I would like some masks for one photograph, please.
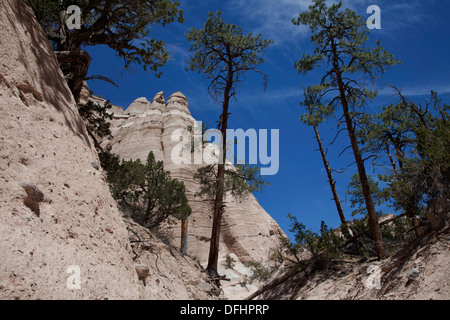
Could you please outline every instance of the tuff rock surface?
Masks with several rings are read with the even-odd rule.
[[[0,299],[207,299],[211,296],[200,288],[210,285],[195,261],[182,255],[123,218],[110,194],[104,173],[98,166],[99,161],[71,93],[66,84],[51,46],[29,7],[21,0],[1,0],[0,6],[0,232]],[[144,282],[140,281],[134,265],[149,265],[149,273]]]
[[[187,157],[190,161],[186,163],[177,164],[173,159],[173,151],[184,142],[177,133],[197,126],[196,121],[191,115],[187,98],[180,92],[173,93],[166,101],[163,92],[157,92],[151,103],[145,98],[137,98],[130,106],[124,110],[117,107],[113,107],[113,118],[111,122],[112,139],[102,142],[103,147],[112,146],[111,151],[124,159],[139,159],[144,163],[149,152],[153,151],[157,160],[162,160],[166,170],[170,171],[172,177],[184,182],[192,212],[188,222],[189,235],[188,254],[198,260],[202,266],[206,267],[209,250],[209,241],[211,236],[212,216],[211,203],[204,198],[196,195],[199,190],[199,182],[194,179],[194,175],[199,168],[205,165],[204,161],[196,164],[193,154],[189,153]],[[223,274],[231,272],[225,269],[223,263],[227,255],[233,254],[239,262],[244,264],[249,261],[254,261],[269,264],[270,257],[279,244],[279,234],[284,235],[279,226],[267,212],[261,207],[255,197],[251,194],[245,199],[235,199],[228,193],[225,199],[226,209],[223,218],[221,232],[221,242],[219,256],[219,273]],[[167,226],[175,246],[180,246],[180,224]],[[244,273],[235,272],[231,277],[235,277],[237,282],[243,281],[244,275],[250,274],[247,268]],[[214,151],[217,147],[207,144],[203,148],[203,152]]]

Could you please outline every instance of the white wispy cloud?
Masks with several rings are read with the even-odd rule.
[[[291,23],[292,18],[297,17],[299,13],[305,11],[312,2],[311,0],[231,0],[232,5],[235,9],[245,20],[250,22],[253,28],[252,32],[262,34],[266,37],[275,41],[275,45],[280,45],[307,36],[308,32],[308,28],[304,26],[296,26]],[[370,0],[343,0],[343,8],[350,8],[365,18],[370,16],[366,11],[369,6],[375,4],[380,7],[382,15],[382,23],[383,29],[387,29],[393,31],[400,29],[404,29],[419,25],[425,21],[431,22],[433,18],[427,14],[426,6],[428,2],[417,0],[400,0],[396,1],[380,0],[376,1]],[[337,3],[337,0],[329,0],[327,4]]]
[[[448,83],[446,84],[434,84],[415,86],[399,87],[403,95],[411,97],[418,96],[423,96],[430,95],[430,91],[434,91],[441,95],[446,95],[450,94],[450,84]],[[396,96],[397,92],[389,86],[387,86],[378,90],[379,96],[384,97],[389,97]]]
[[[390,1],[384,0],[377,4],[380,8],[381,12],[381,26],[382,30],[378,30],[375,32],[380,32],[384,35],[392,39],[411,35],[411,30],[421,28],[425,25],[431,25],[435,22],[433,17],[427,9],[427,5],[433,1],[406,0]],[[367,4],[372,1],[366,0]]]
[[[311,2],[310,0],[232,0],[232,6],[237,9],[233,10],[244,18],[253,29],[248,31],[257,34],[263,34],[265,38],[274,40],[274,45],[280,45],[303,36],[307,33],[307,28],[303,26],[296,26],[292,24],[292,18],[297,17],[299,13],[307,9]]]
[[[234,13],[240,15],[242,20],[248,22],[247,25],[251,28],[250,32],[258,34],[263,34],[265,38],[274,40],[274,46],[283,46],[289,43],[299,41],[299,39],[307,39],[309,35],[309,29],[304,25],[294,26],[291,19],[297,17],[299,13],[307,10],[312,1],[310,0],[232,0],[231,5]],[[343,0],[343,8],[350,8],[365,18],[370,16],[366,11],[369,6],[375,4],[379,5],[381,9],[383,27],[391,31],[410,27],[430,18],[424,12],[423,8],[424,4],[418,0],[401,0],[394,2],[392,1],[380,0],[376,3],[372,0]],[[337,0],[329,0],[327,4],[337,3]]]

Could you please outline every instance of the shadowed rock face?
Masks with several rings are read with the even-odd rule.
[[[196,124],[195,119],[190,115],[188,100],[181,92],[174,93],[166,101],[162,92],[158,92],[150,103],[144,98],[140,98],[135,101],[125,110],[121,112],[116,112],[111,124],[113,139],[103,142],[103,146],[112,145],[112,151],[125,159],[139,159],[145,161],[149,151],[153,151],[157,160],[163,160],[166,170],[170,171],[172,176],[185,183],[187,194],[192,211],[192,215],[189,219],[189,254],[198,258],[204,266],[207,261],[212,222],[212,211],[209,203],[203,198],[195,196],[199,189],[198,182],[194,180],[193,175],[202,164],[174,164],[171,157],[174,147],[180,144],[180,139],[171,139],[174,130],[187,128]],[[222,261],[227,254],[234,253],[242,262],[249,261],[267,261],[271,252],[278,244],[278,231],[282,232],[278,225],[257,202],[256,198],[252,195],[240,202],[228,195],[225,200],[227,205],[223,220],[221,239],[221,250],[219,256]],[[174,244],[178,246],[180,239],[180,225],[167,226],[172,232],[175,239]]]
[[[0,299],[136,299],[140,297],[139,289],[141,285],[133,268],[131,249],[127,248],[128,234],[124,224],[100,172],[94,169],[90,163],[98,163],[97,155],[80,117],[74,100],[61,72],[55,55],[43,31],[35,19],[31,10],[22,0],[1,0],[0,5],[0,92],[0,200]],[[80,290],[71,290],[66,282],[71,265],[80,271]]]
[[[201,288],[207,286],[204,274],[200,273],[193,260],[173,251],[144,229],[124,220],[111,195],[103,172],[98,166],[99,160],[71,93],[60,70],[58,62],[44,32],[35,19],[32,11],[23,0],[0,0],[0,234],[0,299],[144,299],[207,299],[207,295]],[[156,117],[148,118],[149,124],[160,136],[162,125],[161,108],[159,122]],[[146,265],[147,269],[141,267],[136,270],[135,266]],[[144,245],[137,240],[148,240]],[[137,122],[147,120],[139,117]],[[149,274],[142,283],[147,270]],[[123,120],[129,116],[121,115]]]

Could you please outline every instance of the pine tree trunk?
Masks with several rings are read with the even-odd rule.
[[[332,46],[334,57],[333,64],[337,82],[339,88],[340,98],[347,129],[358,170],[362,190],[364,197],[368,215],[368,218],[375,244],[375,248],[377,253],[378,259],[384,259],[385,255],[385,248],[377,216],[375,209],[367,176],[363,159],[357,141],[352,119],[350,113],[347,98],[345,94],[344,82],[343,82],[341,74],[336,46],[333,41]]]
[[[83,83],[87,75],[90,66],[91,58],[89,54],[85,51],[55,51],[56,55],[64,76],[68,78],[68,85],[74,97],[76,103],[79,103],[81,91],[83,86]]]
[[[389,145],[386,145],[386,149],[391,165],[393,168],[395,174],[398,178],[399,175],[396,165],[394,161],[390,152]]]
[[[322,142],[317,126],[313,124],[314,133],[315,131],[316,140],[318,144],[324,166],[327,173],[328,179],[335,203],[341,222],[344,226],[348,233],[348,228],[343,210],[341,204],[336,188],[334,179],[332,175],[332,172],[327,159],[326,154],[323,147]],[[312,116],[312,111],[309,106],[308,111]],[[305,98],[307,98],[306,91],[303,87]]]
[[[226,159],[226,140],[227,136],[226,133],[227,129],[228,111],[230,97],[229,96],[231,89],[231,84],[228,84],[225,90],[224,97],[223,107],[220,124],[222,139],[218,168],[216,190],[216,194],[214,203],[213,220],[209,255],[207,269],[211,274],[217,274],[220,237],[222,216],[224,208],[223,202],[224,192],[225,167]]]
[[[385,255],[385,249],[379,224],[373,201],[369,184],[368,179],[366,173],[365,167],[357,141],[353,126],[353,122],[349,114],[348,106],[345,99],[342,99],[343,103],[344,114],[353,152],[357,166],[361,185],[363,193],[368,214],[369,223],[371,228],[372,233],[374,238],[377,255],[379,259],[384,259]]]
[[[331,169],[327,160],[325,152],[323,148],[320,136],[318,130],[316,126],[313,126],[321,154],[324,165],[325,168],[327,173],[328,179],[328,181],[330,185],[337,210],[342,224],[347,228],[347,225],[344,213],[341,204],[336,188],[334,178],[333,178]]]
[[[224,165],[220,164],[218,166],[218,176],[216,190],[216,195],[214,203],[213,222],[211,236],[210,248],[208,260],[207,270],[211,273],[217,274],[219,245],[220,241],[221,224],[223,209],[223,199],[224,177]]]
[[[180,251],[185,255],[189,254],[188,253],[188,219],[182,219],[181,222],[181,238]]]

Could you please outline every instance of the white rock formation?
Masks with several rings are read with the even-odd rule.
[[[174,130],[183,129],[196,125],[195,119],[191,116],[187,98],[180,92],[176,92],[169,97],[166,103],[162,92],[158,92],[153,99],[151,105],[146,99],[140,98],[135,101],[124,111],[116,113],[111,126],[113,139],[102,142],[104,146],[110,145],[113,152],[125,159],[139,159],[145,161],[149,151],[153,151],[157,160],[163,160],[166,170],[170,171],[172,176],[185,183],[189,203],[192,208],[192,214],[189,220],[189,254],[199,259],[203,266],[206,266],[209,249],[209,240],[211,236],[212,216],[211,207],[205,199],[195,196],[199,189],[199,183],[193,179],[194,174],[203,164],[175,164],[171,157],[174,148],[181,141],[171,139]],[[272,251],[278,244],[278,235],[281,230],[278,225],[272,218],[259,204],[253,195],[239,202],[228,194],[226,198],[226,210],[223,216],[220,251],[219,255],[221,260],[228,254],[234,254],[241,262],[254,261],[267,262]],[[177,225],[170,227],[175,240],[174,244],[179,246],[180,227]],[[121,115],[129,115],[128,119],[120,118]]]

